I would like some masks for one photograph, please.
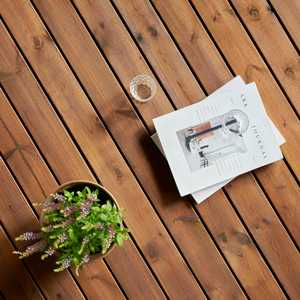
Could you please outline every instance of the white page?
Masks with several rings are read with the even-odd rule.
[[[232,178],[216,184],[195,192],[191,194],[197,203],[200,203],[206,199],[224,186],[230,182],[230,181],[235,178]],[[201,101],[204,101],[209,98],[215,96],[222,94],[240,87],[244,86],[245,84],[241,77],[239,75],[221,87],[213,93]],[[273,122],[269,119],[273,130],[277,140],[278,144],[281,145],[286,141],[275,126]],[[151,137],[157,146],[164,156],[165,156],[164,152],[159,139],[157,133],[156,133],[151,136]]]
[[[193,187],[189,186],[189,182],[188,181],[187,188],[189,189],[191,188],[196,190],[192,193],[198,203],[202,201],[214,192],[232,179],[233,178],[227,178],[225,182],[221,182],[216,185],[212,186],[213,185],[209,184],[209,180],[204,183],[204,187],[206,185],[208,186],[202,190],[197,181],[195,186],[195,180]],[[216,96],[218,92],[219,94],[222,93],[226,92],[231,89],[235,89],[237,87],[244,85],[244,83],[241,78],[238,75],[236,78],[232,80],[221,88],[216,92],[209,97],[211,97]],[[279,158],[283,156],[279,156],[277,155],[281,152],[280,151],[276,153],[276,149],[272,149],[272,153],[268,156],[272,156],[273,153],[274,154],[272,159],[271,157],[270,163],[271,162],[273,158],[274,160],[281,159]],[[186,182],[186,181],[185,177],[184,179],[180,184],[181,184],[181,195],[183,195],[188,194],[187,189],[185,189],[184,185],[185,185],[184,181]],[[278,131],[272,123],[274,130],[275,128],[276,136],[278,136],[279,137],[281,141],[279,142],[284,142],[284,140]],[[245,171],[246,173],[247,167],[249,170],[258,167],[257,164],[253,164],[250,168],[249,163],[245,170],[243,170],[243,174]],[[259,97],[259,95],[257,91],[258,96],[256,95],[249,94],[250,99],[251,98],[255,96],[255,97]],[[269,143],[271,138],[272,141],[272,137],[268,135],[267,138],[267,143]],[[213,172],[206,172],[206,174],[210,175],[211,179],[212,178],[211,174],[217,174]],[[193,113],[194,107],[193,109],[189,111]],[[154,140],[158,137],[154,135]],[[172,147],[177,144],[173,143]],[[257,103],[254,105],[259,105],[261,104]],[[264,109],[262,103],[261,105],[264,111]],[[200,187],[201,191],[197,191]],[[187,173],[184,173],[184,176],[186,176]],[[266,124],[263,126],[265,127],[268,125]],[[176,123],[178,123],[177,119],[176,118]],[[263,162],[259,162],[264,165]],[[205,104],[206,102],[207,98],[206,100],[205,98]],[[182,165],[182,160],[181,162],[181,167]],[[205,180],[207,178],[204,178],[204,182]],[[162,125],[165,127],[165,124]],[[250,88],[248,88],[249,92]],[[252,120],[253,122],[253,118],[252,116]],[[171,117],[171,121],[172,123],[172,119]],[[201,180],[203,181],[203,177]],[[256,107],[255,110],[257,110]],[[267,123],[269,123],[268,120]],[[262,124],[259,125],[262,126]],[[212,179],[215,180],[215,179],[216,178]],[[253,101],[255,100],[250,100]],[[253,115],[253,110],[252,113]],[[183,190],[182,188],[183,185]]]

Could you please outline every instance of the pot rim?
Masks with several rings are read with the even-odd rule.
[[[95,182],[84,180],[74,180],[62,184],[60,185],[52,191],[48,196],[45,201],[53,202],[55,200],[54,199],[50,194],[54,194],[75,186],[78,185],[91,185],[96,187],[105,192],[109,197],[116,205],[119,211],[120,208],[114,196],[105,188],[101,185]],[[117,244],[117,243],[114,242],[104,255],[100,252],[96,253],[90,253],[89,256],[89,263],[95,262],[103,258],[109,254],[110,254]],[[39,219],[40,230],[43,226],[44,227],[43,223],[48,223],[49,225],[49,219],[45,219],[45,213],[42,208]],[[54,254],[58,259],[61,255],[62,257],[62,252],[58,249],[57,250]],[[120,227],[122,227],[122,223],[121,221]]]

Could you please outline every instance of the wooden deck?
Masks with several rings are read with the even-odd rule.
[[[21,0],[0,0],[0,255],[0,299],[143,299],[271,299],[300,299],[300,215],[299,164],[300,132],[299,118],[300,108],[300,0]],[[152,119],[199,101],[236,76],[240,75],[246,83],[256,82],[268,114],[286,140],[282,148],[284,159],[239,177],[199,205],[190,197],[180,197],[167,163],[150,138],[155,131]],[[26,231],[38,230],[38,214],[31,203],[40,202],[59,184],[76,178],[99,182],[113,193],[120,205],[126,208],[126,226],[132,229],[131,241],[125,241],[123,249],[117,248],[104,260],[85,266],[78,278],[73,269],[54,274],[55,259],[40,260],[40,253],[21,261],[11,251],[23,251],[30,243],[15,242],[15,237]],[[157,82],[157,95],[149,102],[141,105],[129,93],[129,82],[138,74],[148,74]]]

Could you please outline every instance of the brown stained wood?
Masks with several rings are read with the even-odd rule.
[[[49,194],[57,185],[54,179],[30,138],[10,105],[3,92],[0,87],[0,137],[0,150],[7,163],[16,175],[21,186],[25,186],[27,196],[31,201],[33,203],[39,203],[44,201]],[[34,207],[39,214],[40,210],[39,207]]]
[[[210,1],[193,1],[196,8],[229,64],[235,73],[240,75],[246,83],[255,81],[262,98],[264,105],[269,116],[279,130],[287,141],[281,148],[284,155],[298,178],[300,178],[300,160],[297,149],[300,147],[300,131],[299,120],[290,106],[276,82],[239,20],[226,0],[214,0]]]
[[[257,284],[258,283],[254,283],[253,285],[252,283],[252,288],[256,286]],[[149,188],[149,193],[148,191],[149,195],[151,195],[151,192]],[[89,24],[87,17],[86,19],[87,23]],[[108,47],[107,51],[111,50],[109,48]],[[142,184],[145,186],[145,183]],[[192,218],[192,214],[190,217]],[[139,172],[137,171],[136,171],[137,173]],[[141,176],[138,177],[141,178]],[[140,181],[143,182],[143,180]],[[152,199],[154,198],[152,197],[151,197]],[[257,251],[256,254],[257,256]],[[180,219],[179,217],[178,219]],[[250,180],[251,182],[251,179]],[[165,217],[164,218],[165,220]]]
[[[139,50],[132,40],[128,32],[109,1],[90,1],[86,2],[80,1],[74,1],[74,3],[90,29],[94,36],[98,46],[103,52],[129,95],[131,95],[129,89],[131,80],[136,76],[142,74],[148,75],[154,79],[156,83],[156,92],[154,98],[146,105],[137,101],[131,96],[133,103],[140,112],[151,111],[151,115],[159,116],[172,111],[173,109],[168,99],[161,88]],[[172,83],[176,78],[170,80],[170,76],[167,82],[164,86],[172,97],[178,97],[182,91],[178,85],[175,90]],[[132,115],[136,116],[133,110],[124,110],[120,109],[115,111],[124,114],[128,111],[128,116]],[[155,73],[160,77],[160,72],[168,72],[165,68],[155,69]],[[151,132],[155,131],[152,119],[146,120],[147,124],[151,124]],[[190,73],[189,68],[185,68],[186,72]],[[180,76],[176,79],[179,81],[181,80]]]
[[[278,195],[273,191],[277,191],[278,184],[275,183],[275,176],[277,181],[282,182],[288,181],[291,187],[285,190],[284,197],[285,201],[284,205],[285,211],[298,211],[298,203],[294,201],[295,197],[295,192],[298,192],[299,189],[284,163],[280,161],[280,168],[273,164],[269,165],[265,174],[263,167],[261,173],[266,175],[264,176],[265,177],[259,176],[260,182],[264,187],[268,194],[272,194],[272,199],[276,208],[280,209],[280,203],[283,204]],[[179,10],[179,6],[183,9],[183,1],[172,1],[172,8],[175,4],[176,9],[172,10],[171,5],[167,4],[169,2],[164,0],[163,6],[161,2],[154,0],[156,7],[166,22],[168,27],[179,44],[179,46],[185,35],[185,31],[180,28],[174,20],[178,20],[178,14],[188,15],[190,17],[185,19],[185,24],[188,24],[187,20],[192,18],[193,13],[189,7],[185,4],[185,9],[189,9],[190,11]],[[299,234],[298,226],[294,223],[296,219],[290,218],[286,215],[286,216],[284,221],[292,235],[297,237]],[[191,57],[189,49],[193,47],[188,48],[183,50],[186,57]],[[201,40],[201,44],[204,48],[209,41]],[[218,56],[216,56],[212,59],[217,62]],[[254,178],[247,178],[252,182]],[[271,174],[274,179],[274,180],[271,180]],[[217,17],[215,17],[215,22],[217,21]],[[243,185],[247,185],[246,181]],[[206,85],[203,86],[206,90]]]
[[[263,259],[236,214],[224,195],[223,191],[219,191],[211,196],[205,201],[196,206],[204,221],[207,225],[216,242],[217,242],[225,257],[241,283],[250,299],[285,299],[284,295]],[[211,216],[213,212],[214,217]]]
[[[163,19],[179,47],[182,50],[185,57],[207,93],[210,94],[230,80],[232,79],[232,75],[204,28],[194,11],[192,9],[188,1],[180,1],[166,0],[162,1],[158,0],[151,1]],[[129,8],[122,7],[124,1],[120,0],[112,0],[116,3],[120,3],[120,8],[121,12]],[[132,6],[141,1],[136,0],[131,2],[131,6]],[[197,102],[201,99],[197,97],[192,102]],[[148,1],[144,1],[148,4],[144,6],[149,6]],[[128,20],[127,22],[133,22]]]
[[[268,181],[272,182],[273,187],[269,186],[264,186],[265,191],[280,217],[283,222],[288,229],[296,244],[300,247],[300,224],[298,220],[300,220],[299,202],[300,196],[300,190],[299,186],[292,176],[291,177],[288,169],[285,165],[283,161],[279,161],[274,164],[255,170],[255,174],[260,182],[264,182]],[[276,176],[281,172],[281,176]]]
[[[300,111],[300,104],[298,100],[298,97],[300,93],[300,60],[299,55],[278,20],[275,14],[270,11],[271,9],[266,0],[246,0],[248,1],[233,0],[232,3],[240,16],[245,23],[247,28],[273,71],[275,75],[280,82],[286,94],[299,115]]]
[[[0,218],[9,235],[13,239],[22,234],[29,231],[38,232],[39,230],[39,224],[38,220],[23,196],[1,158],[0,159]],[[61,272],[57,273],[52,271],[56,266],[54,257],[51,257],[42,262],[40,259],[41,254],[36,254],[29,257],[24,261],[47,299],[59,299],[63,298],[70,299],[83,299],[83,296],[72,278],[68,272]],[[14,243],[19,251],[25,251],[27,246],[31,245],[33,241],[27,242],[19,241]],[[2,268],[1,272],[5,272]],[[69,288],[66,290],[66,286]]]
[[[298,0],[271,0],[270,3],[271,3],[282,22],[283,22],[284,26],[299,50],[300,48],[300,36],[299,32],[300,24],[300,4]],[[270,15],[274,13],[272,9],[272,7],[269,11]]]
[[[68,109],[68,105],[64,99],[58,99],[55,103],[57,108],[87,157],[90,161],[95,171],[105,186],[110,190],[115,190],[114,194],[121,206],[125,206],[127,209],[125,216],[127,217],[126,224],[130,227],[134,229],[133,235],[141,248],[145,256],[161,282],[167,293],[182,297],[192,298],[201,297],[201,290],[184,262],[175,246],[157,217],[140,189],[137,185],[122,158],[109,137],[102,127],[97,126],[96,115],[91,106],[86,99],[81,99],[83,103],[78,103],[74,102],[72,106],[78,113],[81,111],[80,107],[85,107],[85,116],[80,115],[81,118],[88,116],[92,128],[89,132],[86,127],[78,126],[78,115]],[[102,90],[102,95],[106,94],[108,86]],[[94,159],[101,153],[102,160]],[[140,220],[143,219],[143,228],[140,227]],[[153,248],[158,250],[153,257]],[[158,233],[162,233],[165,238],[161,238]],[[118,85],[116,85],[114,90],[118,90]],[[110,148],[108,153],[103,151]],[[156,288],[153,283],[151,288]],[[135,201],[136,205],[131,205]],[[71,34],[68,39],[73,36]],[[63,9],[59,11],[66,11]]]
[[[258,284],[259,280],[261,280],[261,278],[265,277],[264,276],[263,272],[261,277],[256,283],[254,280],[252,283],[252,289],[255,289]],[[252,254],[253,261],[255,261],[259,254],[258,252],[254,252],[254,254]],[[277,292],[279,289],[275,282],[274,281],[274,279],[272,277],[272,275],[270,280],[272,281],[273,279],[273,285],[274,283],[276,287],[277,289],[276,288]],[[265,264],[264,266],[266,270],[266,272],[268,272],[267,267]],[[250,181],[253,181],[253,179],[250,179]],[[213,211],[210,212],[213,213]],[[262,264],[264,264],[263,261]],[[269,292],[265,293],[268,294],[268,293]],[[269,274],[270,276],[270,273]],[[258,297],[258,294],[257,295]]]
[[[0,149],[7,163],[20,183],[23,187],[26,194],[33,204],[43,202],[52,190],[57,187],[57,183],[52,176],[37,150],[12,109],[0,88],[0,104],[1,108],[0,115]],[[96,262],[98,263],[86,265],[83,271],[77,279],[81,287],[89,299],[100,298],[97,292],[100,286],[103,293],[105,290],[105,299],[123,299],[122,295],[119,290],[111,275],[102,261]],[[89,283],[90,272],[101,279],[100,284],[95,282]],[[40,212],[40,208],[36,207],[38,212]],[[76,276],[74,270],[73,275]],[[6,153],[12,153],[9,155]]]
[[[83,266],[83,270],[79,272],[79,277],[76,276],[77,281],[84,292],[87,299],[101,300],[112,299],[118,299],[120,300],[125,298],[109,271],[103,262],[104,261],[98,261],[98,262],[86,265]],[[75,269],[75,265],[71,269],[75,277]]]
[[[112,259],[110,261],[112,267],[117,266],[118,273],[115,273],[115,276],[126,277],[128,281],[122,286],[128,296],[135,295],[141,298],[145,295],[149,295],[149,299],[163,299],[164,297],[158,285],[155,281],[137,250],[131,242],[128,242],[129,245],[124,249],[124,255],[128,258],[123,260],[121,256],[116,256],[113,251],[110,255]],[[39,106],[35,105],[43,100],[47,101],[43,95],[26,67],[24,67],[21,74],[19,72],[15,77],[10,76],[8,81],[2,81],[4,87],[6,87],[9,95],[12,96],[16,106],[20,105],[19,109],[22,112],[27,110],[32,111],[37,111]],[[68,170],[67,164],[71,161],[72,154],[75,150],[73,145],[66,142],[68,147],[68,153],[65,153],[62,148],[58,154],[59,163],[53,165],[54,169],[56,168],[56,176],[63,182],[82,178],[74,172]],[[42,144],[53,143],[49,139],[49,135],[40,133],[41,127],[36,127],[37,133],[33,131],[35,139],[38,145]],[[7,39],[6,34],[0,30],[0,35],[8,48],[7,55],[14,52],[14,48],[10,39]],[[47,122],[58,122],[53,111],[44,109],[44,112],[47,116]],[[93,292],[96,297],[99,286],[95,280],[89,286],[88,294]],[[89,172],[85,164],[77,163],[76,168],[83,176]],[[104,130],[95,115],[90,122],[98,130]],[[26,98],[27,89],[38,98],[30,97]],[[47,146],[44,156],[51,155],[51,148]],[[53,133],[54,138],[59,139],[60,130]],[[104,152],[99,147],[96,153]],[[115,170],[120,170],[112,166],[113,175]],[[3,68],[9,69],[7,65],[3,63]],[[86,178],[90,180],[96,180],[91,176]],[[134,265],[131,260],[131,256],[134,256]],[[70,160],[61,158],[68,157],[70,154]],[[31,123],[26,118],[25,123]],[[60,87],[57,91],[61,90],[66,91]],[[30,7],[29,12],[34,13]],[[61,64],[62,69],[66,64]],[[54,63],[55,69],[57,69],[57,65]],[[53,50],[48,53],[55,53]],[[26,86],[24,86],[23,82],[26,82]],[[19,103],[18,99],[23,99]],[[121,264],[124,268],[119,268]],[[82,102],[79,98],[78,103]],[[38,23],[35,23],[37,29]],[[27,18],[27,22],[31,19]],[[79,89],[81,93],[83,92]],[[33,98],[36,102],[32,100]]]
[[[159,213],[163,218],[194,272],[197,276],[210,297],[224,296],[234,298],[243,297],[242,294],[229,271],[220,257],[213,245],[205,230],[187,200],[179,197],[174,181],[164,160],[161,154],[151,140],[145,137],[133,146],[126,142],[131,131],[127,128],[126,133],[127,139],[120,142],[122,149],[130,149],[124,152],[135,167],[135,171],[139,179],[155,206]],[[98,24],[102,20],[109,33],[112,29],[109,22],[104,22],[102,17],[97,20],[89,21],[94,17],[95,7],[87,12],[85,9],[83,15],[88,25],[93,29],[93,24]],[[117,50],[107,42],[105,48],[107,52],[116,55],[115,61],[118,61]],[[107,9],[98,2],[98,12],[105,11],[111,15]],[[115,40],[120,40],[122,32],[114,31],[115,36]],[[142,112],[142,116],[153,118],[153,115],[148,111]],[[123,117],[119,117],[117,121],[121,124],[127,119]],[[147,150],[147,159],[139,154]],[[213,277],[206,277],[207,272],[214,273]],[[85,7],[79,4],[80,11]],[[215,287],[222,286],[227,288],[219,289]],[[122,48],[124,52],[130,50]],[[153,178],[157,179],[153,184]]]
[[[23,299],[33,299],[35,300],[44,299],[37,287],[32,278],[26,269],[24,265],[19,259],[17,255],[12,253],[15,250],[9,240],[0,224],[0,263],[1,267],[0,278],[0,289],[3,295],[7,300]]]
[[[207,234],[196,215],[192,210],[188,202],[183,198],[179,198],[176,192],[176,188],[164,161],[161,157],[159,152],[155,149],[143,127],[139,122],[136,114],[123,93],[118,93],[119,87],[116,88],[116,97],[107,101],[104,95],[109,95],[104,86],[99,85],[99,74],[90,77],[93,84],[89,85],[86,80],[84,85],[85,89],[94,103],[98,103],[96,106],[100,113],[107,116],[104,120],[109,129],[120,148],[138,179],[151,202],[154,206],[171,234],[176,236],[175,241],[192,269],[206,291],[210,299],[233,299],[234,289],[236,289],[230,278],[227,284],[227,277],[220,286],[218,277],[225,277],[227,272],[221,273],[221,270],[225,270],[219,260],[212,264],[203,262],[205,259],[214,260],[215,256],[215,250],[212,251],[211,259],[207,252],[211,249],[215,249],[210,240],[206,238]],[[90,145],[94,145],[94,140],[98,133],[99,128],[106,132],[97,114],[89,114],[90,108],[85,111],[86,105],[86,100],[80,88],[69,71],[61,61],[60,55],[44,27],[39,25],[39,22],[31,22],[28,13],[33,9],[28,9],[29,1],[13,1],[0,0],[0,8],[1,14],[10,31],[16,39],[21,48],[35,72],[41,81],[48,95],[58,109],[60,107],[59,113],[65,121],[65,117],[68,120],[75,119],[76,113],[69,118],[67,114],[74,106],[74,110],[82,112],[76,120],[79,126],[86,128],[78,133],[74,126],[70,126],[70,122],[65,124],[70,128],[72,134],[77,133],[75,136],[76,141],[82,140]],[[263,259],[258,255],[250,236],[249,236],[227,202],[222,192],[218,192],[215,196],[220,196],[224,198],[222,201],[217,201],[215,206],[212,205],[210,199],[197,206],[198,211],[207,223],[209,229],[212,233],[213,237],[217,242],[226,259],[239,280],[245,288],[245,292],[252,291],[247,295],[254,295],[252,289],[257,288],[255,299],[260,299],[262,294],[269,298],[268,292],[269,288],[274,299],[280,298],[282,294],[278,288],[268,269],[263,263]],[[219,54],[214,48],[212,43],[203,30],[201,23],[197,23],[197,19],[194,12],[188,4],[188,1],[165,1],[162,6],[158,1],[154,0],[150,3],[155,6],[177,43],[194,72],[203,85],[205,90],[209,93],[231,78],[231,73],[224,68],[217,69],[224,64]],[[146,55],[147,61],[152,65],[149,69],[134,45],[133,47],[129,36],[111,8],[109,1],[95,4],[90,1],[85,1],[87,7],[75,0],[77,7],[87,23],[88,19],[84,14],[93,12],[92,21],[96,21],[94,29],[92,23],[88,25],[98,44],[123,85],[128,93],[128,84],[124,84],[133,77],[130,72],[144,73],[144,70],[150,72],[147,74],[151,75],[150,68],[160,79],[159,68],[163,68],[166,62],[162,60],[161,65],[153,63],[147,56],[146,50],[141,48]],[[270,199],[291,234],[297,243],[298,235],[298,224],[291,216],[298,218],[298,208],[297,201],[299,188],[283,162],[280,162],[255,171],[255,175]],[[145,299],[162,298],[164,297],[157,286],[146,273],[140,270],[148,270],[144,262],[145,268],[141,267],[139,255],[131,242],[125,244],[123,249],[118,249],[115,258],[112,254],[107,260],[109,265],[129,299]],[[19,75],[23,70],[14,67],[18,65],[18,59],[12,67],[4,68],[1,59],[0,70],[0,80],[2,85],[2,78],[5,78],[5,84],[12,96],[12,102],[19,98],[26,101],[17,108],[36,143],[45,155],[44,152],[51,156],[51,152],[54,147],[47,148],[47,142],[52,139],[44,137],[39,127],[39,121],[32,127],[28,126],[30,116],[22,115],[23,111],[30,111],[32,104],[33,108],[38,107],[24,91],[26,89],[19,89],[23,85]],[[158,95],[159,102],[154,103],[155,98],[147,104],[133,103],[139,111],[148,128],[153,132],[154,128],[150,118],[169,112],[171,107],[165,96],[159,88]],[[147,21],[148,15],[137,16],[141,11],[133,11],[133,15],[135,14],[136,18],[127,18],[124,22],[132,24],[132,20],[137,23],[141,21],[142,29],[141,34],[138,38],[134,37],[139,46],[142,42],[143,38],[147,37],[147,52],[150,48],[149,56],[159,56],[153,59],[161,60],[160,56],[158,52],[151,53],[151,49],[163,49],[158,45],[151,45],[156,43],[158,39],[154,36],[156,31],[156,36],[166,30],[160,25],[161,31],[153,27],[158,24],[152,24],[151,30],[143,26],[145,22],[139,20],[144,17]],[[245,191],[240,191],[241,186],[235,187],[235,192],[231,193],[234,203],[241,201],[243,202],[238,210],[242,211],[248,221],[247,226],[251,223],[251,217],[248,210],[242,207],[249,205],[256,199],[244,200],[248,185],[256,190],[255,196],[262,202],[262,206],[269,204],[263,196],[253,177],[243,178],[242,185]],[[21,166],[20,174],[25,170],[24,161],[22,163],[20,152],[12,147],[11,140],[8,147],[10,149],[7,154],[9,164],[15,163],[13,172],[17,179],[21,184],[26,194],[28,193],[35,181],[31,178],[25,180],[24,175],[19,176],[17,165],[19,160]],[[103,283],[107,289],[110,289],[110,282],[106,281],[103,277],[99,276],[102,272],[95,265],[95,269],[86,269],[87,273],[93,274],[92,278],[87,275],[84,277],[85,283],[82,283],[80,277],[78,282],[89,299],[93,296],[97,299],[98,294],[91,292],[91,294],[86,293],[86,289],[88,289],[93,285],[97,290],[97,283]],[[93,169],[97,170],[99,167],[105,169],[97,160],[109,149],[112,149],[110,145],[105,139],[103,151],[99,151],[100,142],[96,140],[97,148],[83,152],[89,161]],[[117,190],[120,185],[123,192],[123,185],[128,183],[127,174],[122,167],[124,165],[117,160],[118,167],[113,163],[113,169],[106,169],[106,173],[112,172],[119,183],[111,185]],[[276,254],[277,248],[267,247],[268,239],[260,233],[258,235],[260,239],[255,236],[250,229],[253,236],[261,247],[269,254],[263,257],[269,260],[268,255],[274,264],[276,260],[272,255]],[[74,175],[69,167],[65,172],[65,164],[58,165],[54,173],[59,180],[65,181],[73,178]],[[287,271],[288,274],[287,279],[292,276],[294,269],[284,269],[281,262],[275,273],[279,272],[281,279]],[[210,57],[209,61],[205,67],[199,72],[200,68],[197,64],[197,52],[201,53],[201,63],[206,57]],[[40,168],[36,161],[29,160],[29,155],[23,148],[20,149],[28,155],[25,156],[30,165],[33,169],[35,174],[39,174],[35,168]],[[157,254],[162,254],[157,249],[157,244],[150,245],[149,259]],[[68,152],[61,148],[58,156],[63,162],[69,157]],[[163,82],[163,85],[167,85],[169,90],[166,89],[168,93],[175,83],[175,77],[171,76],[167,79],[173,83]],[[264,224],[273,224],[280,227],[279,236],[283,234],[282,226],[272,219],[272,223],[265,219]],[[86,52],[84,45],[79,43],[79,47],[75,46],[79,56]],[[76,70],[77,75],[86,72],[90,75],[89,71],[94,69],[88,65],[82,72],[82,69]],[[88,169],[83,161],[75,166],[85,173]],[[29,89],[33,89],[32,80],[27,81],[26,77],[21,77]],[[0,122],[0,134],[4,134],[5,140],[9,134]],[[183,104],[180,102],[182,97],[178,97],[177,107],[183,107],[187,98],[183,98]],[[69,31],[72,28],[77,28],[78,23],[73,27],[69,21],[64,23]],[[245,55],[243,55],[235,57],[244,66]],[[284,128],[288,125],[290,126],[293,122],[288,123],[284,118],[283,123],[279,123]],[[89,59],[96,64],[94,65],[99,67],[99,61],[94,62],[94,55],[89,55]],[[53,15],[50,11],[48,15],[50,20],[55,19],[59,14]],[[44,112],[44,106],[42,112],[47,117],[43,119],[47,121],[48,115],[52,116],[52,112]],[[249,71],[242,77],[250,80],[252,75]],[[199,265],[204,264],[201,276],[195,269],[200,270]],[[150,15],[155,14],[147,1],[145,5],[151,11]],[[130,64],[137,55],[138,59],[131,69]],[[273,99],[274,113],[276,113],[276,103],[278,99]],[[207,210],[201,209],[201,205],[208,202]],[[91,89],[87,90],[86,85],[90,87],[94,85],[98,87],[96,90]],[[297,287],[297,283],[292,282],[288,287],[290,292],[293,285]],[[57,131],[53,130],[52,142],[57,136]],[[96,26],[97,20],[97,14],[103,20]],[[228,36],[231,37],[231,31],[236,31],[234,26],[230,28]],[[106,8],[106,16],[102,14],[101,7]],[[111,166],[111,160],[105,157],[105,162]],[[292,72],[288,69],[285,76],[292,76]],[[215,221],[215,212],[220,216],[220,220]],[[165,238],[164,232],[158,232],[158,236]],[[114,76],[110,76],[108,81],[115,82]],[[131,128],[132,136],[128,136],[127,129]],[[98,169],[97,176],[102,180],[101,172]],[[194,256],[198,245],[202,245],[198,249],[198,256]],[[220,269],[220,276],[215,278],[215,273]],[[66,44],[70,44],[68,35],[63,37],[67,40]],[[235,14],[229,8],[228,12],[232,17]],[[97,35],[97,28],[102,29],[101,34]],[[190,45],[197,45],[197,51],[193,52],[194,48]],[[196,237],[197,242],[191,240],[192,235]],[[164,55],[169,60],[169,53],[167,51]],[[191,58],[192,53],[195,53],[196,60]],[[30,187],[26,188],[26,180],[30,183]],[[69,102],[69,106],[60,104],[65,102]],[[212,19],[215,23],[217,20],[217,15]],[[231,48],[231,42],[224,46]],[[144,208],[138,203],[140,211]],[[170,38],[168,35],[163,35],[165,39]],[[39,110],[32,109],[37,115]],[[27,9],[21,8],[25,4],[27,5]],[[189,31],[195,27],[198,31]],[[189,245],[194,245],[196,248],[189,248]],[[288,259],[288,266],[293,259]],[[67,10],[61,13],[64,17]],[[255,77],[261,80],[263,86],[262,77]],[[119,64],[115,63],[115,59],[119,60]],[[32,158],[33,153],[31,148],[30,154]],[[264,213],[271,212],[268,208]],[[141,175],[144,169],[146,175]],[[228,52],[224,51],[227,53],[225,57],[227,61]],[[81,75],[80,82],[85,75]],[[88,149],[81,146],[83,142],[79,145],[81,148]],[[177,238],[176,233],[182,235]],[[285,232],[283,241],[287,237]],[[214,67],[208,68],[211,63]],[[16,87],[18,92],[12,90]],[[40,176],[36,177],[42,182]],[[238,69],[235,65],[234,72]],[[102,140],[104,135],[99,135]],[[212,49],[205,53],[206,49]],[[71,63],[73,69],[74,60]],[[90,137],[94,137],[90,143]],[[24,179],[23,183],[18,179]],[[143,211],[143,217],[147,212]],[[112,181],[110,176],[107,180]],[[160,44],[164,42],[161,38]],[[286,256],[282,255],[284,261]],[[186,239],[186,246],[183,245]],[[100,8],[100,13],[96,10]],[[126,12],[126,7],[122,9]],[[256,16],[254,11],[252,16]],[[15,53],[13,49],[10,53]],[[236,56],[236,52],[234,52],[233,56]],[[210,77],[210,81],[205,79]],[[269,88],[269,92],[274,90]],[[128,122],[128,118],[133,120]],[[33,133],[31,132],[33,128],[35,129]],[[289,127],[285,129],[289,132]],[[17,138],[17,133],[13,135]],[[203,281],[203,277],[208,279]],[[164,166],[161,170],[160,165]],[[41,2],[37,0],[36,4]],[[196,102],[201,99],[195,99]],[[43,148],[39,145],[45,145]],[[97,156],[94,154],[97,150]],[[178,75],[173,72],[174,76]],[[11,76],[10,80],[6,79]],[[0,147],[1,155],[3,154]],[[112,83],[111,87],[115,87]],[[89,176],[94,180],[93,176]],[[155,260],[155,264],[159,263]],[[135,277],[136,281],[132,281]],[[142,281],[142,285],[138,284]],[[129,30],[132,30],[129,25]],[[230,64],[235,64],[230,61]],[[118,293],[117,287],[115,290]],[[129,153],[133,150],[132,154]],[[135,267],[139,264],[138,268]],[[43,99],[43,93],[41,99]]]
[[[74,146],[69,136],[37,83],[31,75],[23,59],[7,34],[1,22],[0,27],[0,55],[2,62],[0,66],[0,72],[1,74],[0,81],[14,105],[20,114],[27,127],[32,135],[36,135],[44,140],[37,145],[44,154],[47,160],[52,166],[54,173],[58,173],[57,168],[66,160],[71,161],[75,165],[80,165],[84,161]],[[65,172],[73,173],[76,178],[91,180],[92,176],[90,171],[83,172],[67,163]],[[28,88],[28,76],[32,78],[31,88]],[[17,76],[19,85],[16,85],[14,79]],[[63,157],[61,153],[68,153]],[[25,101],[31,101],[33,105]],[[52,114],[52,119],[48,116]]]
[[[134,6],[132,1],[123,1],[120,3],[114,1],[122,15],[133,36],[133,37],[151,65],[172,101],[178,106],[184,101],[184,106],[192,104],[195,98],[199,100],[204,99],[204,94],[184,60],[168,34],[166,30],[149,3],[141,1],[137,1]],[[136,46],[132,45],[128,46],[129,40],[123,41],[129,34],[124,32],[125,29],[113,9],[108,0],[104,1],[94,2],[89,10],[97,11],[97,20],[99,16],[101,20],[96,22],[90,18],[90,27],[104,53],[114,65],[114,68],[123,78],[124,86],[128,89],[131,79],[133,79],[132,73],[137,71],[129,72],[140,60],[141,54],[137,51]],[[87,12],[87,5],[83,6],[79,1],[74,1],[84,16]],[[123,62],[123,55],[127,55],[124,63],[128,65],[128,70],[125,75],[126,66],[118,64],[121,58]],[[121,37],[112,39],[111,36],[115,34],[115,24]],[[159,98],[154,97],[147,107],[151,106],[151,102],[155,102],[158,108],[158,104]],[[146,106],[142,104],[137,106],[137,109],[146,110]],[[96,24],[100,22],[105,26],[100,29]],[[153,132],[153,123],[150,128]],[[132,64],[130,60],[135,61]]]
[[[262,197],[260,188],[255,184],[247,183],[247,190],[243,188],[244,178],[252,175],[249,172],[236,178],[226,186],[226,191],[229,195],[251,233],[259,246],[274,272],[288,294],[292,299],[296,299],[300,298],[300,287],[298,283],[300,276],[300,256],[299,252],[286,232],[282,224],[268,202]]]

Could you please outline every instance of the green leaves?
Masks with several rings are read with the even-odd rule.
[[[41,250],[46,252],[51,248],[58,248],[63,255],[58,259],[57,264],[61,264],[61,267],[55,270],[56,272],[65,268],[67,263],[74,263],[76,267],[76,274],[78,269],[82,269],[82,264],[88,259],[87,256],[90,252],[94,253],[99,252],[105,253],[112,243],[118,243],[121,248],[123,245],[123,240],[131,239],[125,234],[132,231],[129,229],[120,227],[121,222],[125,219],[120,213],[126,210],[123,208],[118,209],[106,192],[97,188],[94,192],[88,187],[84,187],[83,191],[71,191],[65,190],[61,193],[57,194],[55,199],[58,208],[46,213],[45,218],[49,219],[50,225],[45,223],[42,229],[41,238],[47,245]],[[66,199],[61,202],[62,193]],[[36,205],[44,205],[42,204],[33,204]]]

